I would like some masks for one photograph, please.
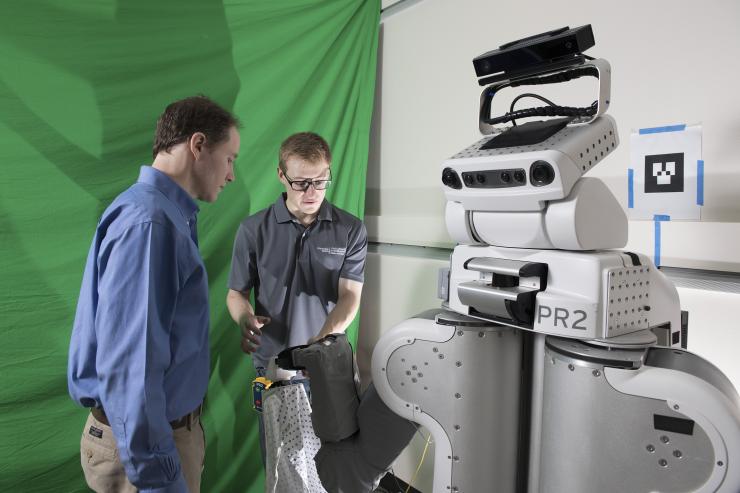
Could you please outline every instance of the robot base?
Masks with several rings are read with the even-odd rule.
[[[435,439],[434,493],[495,491],[564,492],[584,493],[601,492],[737,492],[740,488],[740,398],[726,377],[710,363],[687,351],[658,347],[616,349],[590,345],[581,341],[531,333],[439,310],[408,319],[389,331],[379,340],[373,355],[373,381],[379,395],[392,411],[427,428]]]

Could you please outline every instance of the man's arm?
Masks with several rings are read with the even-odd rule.
[[[326,320],[318,335],[310,340],[311,343],[326,336],[333,333],[343,333],[353,320],[356,315],[359,308],[363,283],[361,282],[340,277],[338,287],[338,299],[337,303],[333,309],[327,316]]]
[[[238,325],[241,331],[241,348],[245,353],[250,354],[255,351],[260,343],[261,330],[264,325],[270,322],[270,317],[257,316],[249,300],[250,290],[243,292],[229,289],[227,294],[226,301],[229,312],[232,318]]]
[[[270,317],[256,316],[255,311],[249,300],[251,290],[257,278],[257,268],[254,255],[255,249],[251,244],[247,226],[243,222],[237,230],[233,248],[231,268],[228,282],[229,288],[226,299],[227,306],[232,319],[240,326],[241,336],[241,347],[244,353],[251,354],[256,350],[260,343],[261,330],[264,325],[270,322]]]
[[[142,492],[188,492],[181,469],[180,460],[166,412],[167,403],[164,388],[164,375],[171,362],[170,330],[179,288],[179,278],[174,231],[155,223],[143,223],[132,226],[116,237],[102,242],[99,254],[98,301],[95,323],[97,346],[96,368],[99,381],[100,399],[113,431],[124,468],[130,482]]]
[[[351,232],[343,265],[341,269],[338,286],[338,300],[333,310],[328,314],[327,318],[318,335],[308,341],[311,343],[332,333],[344,333],[347,328],[353,320],[359,308],[364,277],[364,268],[367,251],[367,233],[364,225],[358,220]]]

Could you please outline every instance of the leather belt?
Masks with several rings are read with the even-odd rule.
[[[202,403],[196,409],[182,417],[170,422],[172,429],[176,429],[186,427],[190,430],[193,424],[197,423],[202,413]],[[95,419],[107,426],[111,425],[103,409],[97,408],[91,408],[91,413]]]

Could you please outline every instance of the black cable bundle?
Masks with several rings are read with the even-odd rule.
[[[593,116],[596,112],[598,103],[595,101],[588,107],[575,107],[559,106],[552,104],[548,106],[529,108],[515,111],[511,111],[502,116],[484,120],[484,123],[491,124],[505,123],[511,121],[516,125],[515,120],[525,118],[538,116],[553,117],[559,116],[576,118],[580,117]]]

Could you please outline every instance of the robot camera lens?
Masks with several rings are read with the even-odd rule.
[[[484,174],[480,173],[479,173],[477,174],[476,175],[476,181],[481,184],[485,183],[486,179],[486,177]]]
[[[453,169],[449,168],[444,168],[442,175],[442,180],[443,184],[449,187],[454,189],[458,189],[462,188],[462,183],[461,185],[460,179],[457,173]]]
[[[463,180],[467,186],[471,187],[474,183],[474,177],[473,175],[469,173],[465,173],[464,175],[463,173]]]
[[[502,172],[500,176],[502,182],[507,183],[509,183],[511,180],[511,176],[509,172]]]
[[[524,171],[520,170],[518,170],[514,172],[514,180],[517,182],[521,183],[525,182],[526,178]]]
[[[530,180],[534,186],[544,186],[553,182],[555,175],[553,167],[548,162],[542,161],[535,161],[530,168]]]

